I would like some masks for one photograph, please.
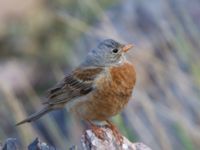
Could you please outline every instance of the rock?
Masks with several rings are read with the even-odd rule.
[[[83,134],[80,142],[80,146],[79,147],[77,146],[72,147],[71,150],[150,150],[152,149],[142,143],[133,143],[129,141],[126,137],[123,137],[123,143],[121,146],[118,142],[117,143],[115,138],[113,135],[112,131],[108,128],[101,127],[105,134],[105,139],[100,139],[91,131],[93,130],[86,130],[84,136]]]
[[[0,145],[0,149],[5,150],[19,150],[19,145],[17,141],[17,139],[13,138],[8,138],[3,145],[2,149]]]
[[[75,145],[70,148],[70,150],[150,150],[152,149],[142,143],[133,143],[129,141],[126,137],[123,137],[123,143],[120,145],[119,141],[118,143],[113,133],[109,128],[101,127],[100,126],[101,129],[105,135],[104,139],[100,139],[94,134],[92,130],[86,130],[84,134],[83,134],[79,143],[79,145]],[[28,150],[55,150],[57,149],[53,147],[48,145],[45,143],[39,140],[39,138],[37,138],[28,146]],[[22,150],[19,148],[19,144],[15,138],[8,138],[3,145],[3,147],[0,143],[0,150]]]
[[[50,146],[43,142],[42,142],[37,138],[28,146],[28,150],[56,150],[54,147]]]

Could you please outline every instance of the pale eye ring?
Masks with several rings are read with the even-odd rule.
[[[119,50],[116,48],[112,50],[113,53],[117,53]]]

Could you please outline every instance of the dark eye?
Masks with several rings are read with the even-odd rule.
[[[113,53],[117,53],[118,51],[118,49],[113,49],[112,51]]]

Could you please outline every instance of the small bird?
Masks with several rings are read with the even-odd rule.
[[[113,130],[113,134],[117,132],[114,125],[108,119],[119,113],[124,107],[128,102],[132,94],[133,89],[136,81],[136,73],[134,67],[125,57],[125,53],[130,50],[134,46],[131,44],[121,44],[114,40],[110,39],[106,39],[98,44],[97,47],[91,50],[86,57],[85,61],[82,62],[78,67],[52,88],[47,91],[46,97],[47,101],[43,102],[44,106],[40,111],[35,113],[31,115],[26,119],[16,124],[19,125],[24,123],[33,121],[39,118],[48,112],[59,109],[64,108],[66,104],[68,110],[76,115],[80,118],[90,123],[96,134],[100,134],[99,133],[93,121],[105,121],[109,124],[107,125]],[[117,133],[115,135],[120,138]]]

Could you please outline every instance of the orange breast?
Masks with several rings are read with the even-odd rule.
[[[108,72],[97,80],[97,87],[96,91],[94,91],[93,95],[92,93],[89,100],[84,102],[84,112],[82,109],[82,117],[88,120],[105,120],[112,116],[113,116],[120,112],[128,102],[132,94],[132,91],[136,81],[136,74],[133,65],[128,63],[124,63],[126,64],[121,65],[118,67],[114,67],[110,68]]]

